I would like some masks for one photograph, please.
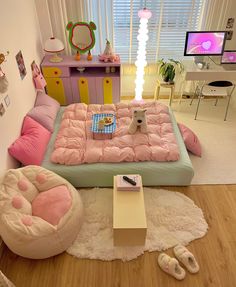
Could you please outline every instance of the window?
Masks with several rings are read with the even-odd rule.
[[[198,30],[200,26],[202,9],[204,0],[149,0],[145,1],[139,0],[113,0],[113,14],[114,36],[114,45],[117,53],[121,55],[122,62],[128,62],[133,63],[136,59],[136,55],[138,46],[137,37],[139,25],[138,11],[144,7],[146,1],[146,7],[152,12],[152,16],[148,23],[149,35],[149,39],[147,43],[147,62],[155,62],[159,59],[164,58],[170,58],[181,59],[183,55],[186,31],[194,30]]]

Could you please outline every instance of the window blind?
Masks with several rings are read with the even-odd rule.
[[[121,55],[122,62],[127,62],[131,63],[135,62],[138,46],[137,37],[139,25],[138,10],[139,10],[146,6],[152,12],[152,16],[148,23],[149,35],[149,39],[147,43],[147,62],[155,62],[159,59],[164,58],[170,58],[181,59],[183,55],[186,31],[195,30],[199,29],[201,22],[201,17],[204,0],[149,0],[145,1],[141,0],[113,0],[113,7],[114,43],[116,52]]]

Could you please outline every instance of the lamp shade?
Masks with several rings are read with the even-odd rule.
[[[64,50],[64,46],[62,42],[59,39],[52,37],[50,39],[46,40],[44,47],[44,49],[46,52],[55,53],[60,52]]]
[[[44,47],[44,51],[51,53],[54,53],[54,56],[49,59],[52,62],[61,62],[63,59],[56,54],[64,50],[64,46],[62,42],[58,39],[54,37],[52,37],[46,41]]]

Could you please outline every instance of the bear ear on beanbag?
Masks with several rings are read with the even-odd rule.
[[[195,133],[189,128],[183,124],[182,123],[178,123],[178,126],[181,133],[186,147],[188,151],[189,151],[195,155],[201,157],[202,153],[201,145],[199,140]]]

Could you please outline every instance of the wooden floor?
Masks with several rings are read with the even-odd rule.
[[[58,256],[44,260],[32,260],[24,259],[15,255],[5,247],[3,253],[0,263],[0,269],[14,282],[17,287],[69,287],[73,286],[80,287],[91,287],[96,286],[103,287],[107,286],[116,287],[147,287],[170,287],[174,286],[189,287],[205,287],[209,286],[220,287],[236,287],[236,185],[209,185],[207,186],[171,187],[165,189],[182,192],[193,200],[198,206],[202,208],[209,226],[209,230],[207,234],[204,238],[192,242],[188,247],[195,254],[200,266],[200,270],[198,274],[192,275],[188,273],[185,279],[180,282],[174,279],[161,271],[157,263],[158,252],[146,253],[135,260],[124,263],[119,260],[108,262],[104,262],[96,260],[81,260],[64,253]],[[166,252],[173,256],[172,249]]]

